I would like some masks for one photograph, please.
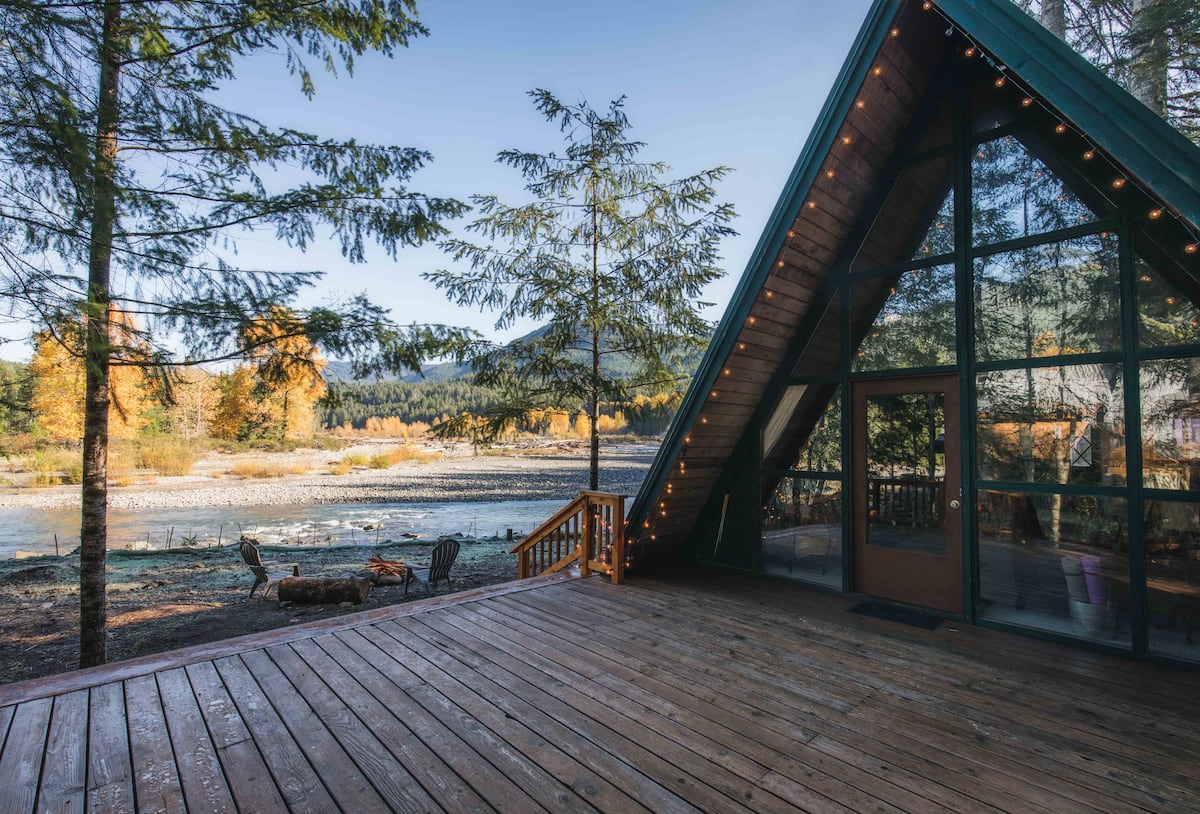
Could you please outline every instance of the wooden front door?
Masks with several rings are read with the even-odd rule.
[[[962,614],[962,534],[958,378],[952,375],[855,382],[852,387],[853,589],[862,594],[957,614]]]

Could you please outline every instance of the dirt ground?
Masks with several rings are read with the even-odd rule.
[[[110,552],[108,572],[108,658],[111,662],[425,597],[423,589],[411,586],[407,598],[403,586],[374,586],[363,605],[300,606],[277,602],[276,597],[247,599],[253,577],[241,561],[236,546],[142,555]],[[78,556],[0,561],[0,684],[70,671],[78,665]],[[503,542],[466,540],[451,574],[455,591],[516,579],[516,559]],[[371,550],[346,546],[329,549],[291,549],[282,553],[264,551],[264,559],[279,557],[299,563],[302,576],[330,576],[360,572]],[[379,548],[382,557],[427,564],[431,540]],[[437,594],[448,591],[444,583],[438,583]]]

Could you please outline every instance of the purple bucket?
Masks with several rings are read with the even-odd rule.
[[[1092,605],[1107,605],[1108,597],[1106,582],[1101,572],[1100,558],[1093,556],[1084,556],[1080,558],[1084,574],[1089,601]]]

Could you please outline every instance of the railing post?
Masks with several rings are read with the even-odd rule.
[[[613,510],[612,522],[613,526],[612,537],[612,563],[611,580],[612,584],[619,584],[623,581],[625,565],[625,528],[624,495],[616,496],[616,504]]]
[[[590,495],[585,495],[582,506],[583,516],[580,534],[580,547],[581,553],[580,562],[581,576],[586,577],[590,575],[590,560],[592,544],[593,526],[592,500]]]

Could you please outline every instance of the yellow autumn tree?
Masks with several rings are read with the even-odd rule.
[[[326,394],[327,389],[321,374],[327,363],[315,344],[305,335],[303,322],[287,309],[274,307],[269,314],[255,321],[242,331],[242,341],[250,349],[248,355],[254,367],[255,376],[267,395],[279,408],[285,438],[307,438],[313,435],[316,402]]]
[[[30,363],[33,385],[31,404],[36,426],[51,439],[77,441],[82,438],[84,405],[83,322],[67,322],[53,330],[40,331],[34,338],[34,353]],[[109,313],[109,330],[115,348],[110,378],[109,438],[134,439],[150,420],[150,410],[156,403],[154,383],[145,366],[145,343],[138,338],[138,330],[132,316],[112,306]]]

